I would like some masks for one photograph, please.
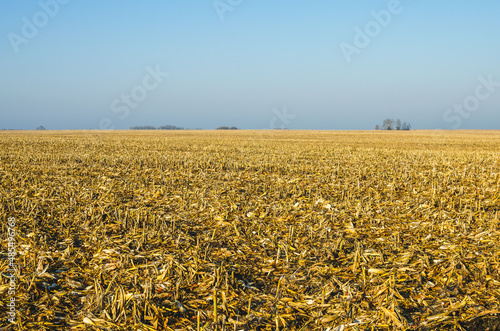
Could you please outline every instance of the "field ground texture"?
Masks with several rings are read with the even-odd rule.
[[[0,305],[2,330],[381,330],[499,329],[500,309],[500,131],[418,131],[402,132],[370,131],[346,132],[310,131],[117,131],[0,132],[0,164],[1,274],[7,272],[7,218],[16,218],[16,325],[6,321],[8,278],[1,276]]]

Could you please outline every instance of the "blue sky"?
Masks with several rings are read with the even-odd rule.
[[[5,0],[0,5],[0,128],[31,129],[43,124],[47,129],[94,129],[105,128],[126,129],[134,125],[175,125],[190,128],[212,129],[222,125],[235,126],[245,129],[265,129],[273,127],[332,130],[371,129],[388,117],[410,122],[415,129],[500,129],[500,45],[498,41],[500,1],[439,1],[410,0],[372,1],[293,0],[143,1],[120,0],[98,1],[59,0],[25,1]]]

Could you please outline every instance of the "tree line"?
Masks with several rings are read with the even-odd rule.
[[[390,119],[385,119],[383,122],[382,126],[376,125],[375,130],[410,130],[411,128],[411,124],[406,122],[401,122],[400,118],[396,120]]]

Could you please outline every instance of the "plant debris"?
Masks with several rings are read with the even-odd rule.
[[[331,132],[292,131],[66,132],[0,132],[0,213],[2,226],[0,271],[8,270],[6,218],[16,218],[16,324],[0,320],[1,330],[446,330],[499,329],[500,311],[500,190],[500,133],[491,131]],[[6,312],[8,279],[2,276],[0,310]]]

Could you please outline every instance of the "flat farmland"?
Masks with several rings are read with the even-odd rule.
[[[448,330],[500,329],[500,131],[243,131],[66,131],[0,132],[0,198],[1,240],[0,327],[4,330]],[[8,219],[15,218],[15,324],[6,321],[9,288]]]

